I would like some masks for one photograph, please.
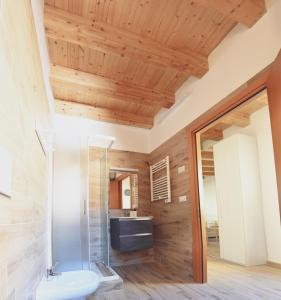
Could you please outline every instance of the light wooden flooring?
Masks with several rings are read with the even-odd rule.
[[[208,256],[212,258],[216,258],[219,259],[220,257],[220,248],[219,241],[214,240],[210,240],[209,238],[207,248],[208,252]]]
[[[188,279],[185,283],[181,280],[174,280],[175,276],[167,269],[160,267],[155,264],[119,267],[115,269],[124,280],[125,288],[123,291],[109,293],[105,296],[98,296],[94,299],[101,300],[169,300],[194,299],[206,299],[227,300],[231,299],[240,300],[257,299],[270,300],[281,299],[281,270],[267,266],[249,267],[243,267],[231,264],[218,260],[210,259],[208,264],[209,276],[209,283],[202,285],[191,283]]]

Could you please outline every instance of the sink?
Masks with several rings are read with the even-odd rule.
[[[43,278],[37,290],[36,299],[39,300],[55,300],[78,299],[76,298],[82,299],[88,295],[92,294],[97,288],[99,284],[99,277],[96,272],[90,271],[83,270],[79,271],[64,272],[58,276],[52,276],[47,279]]]

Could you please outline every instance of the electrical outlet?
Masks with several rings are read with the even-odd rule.
[[[180,201],[178,202],[186,202],[187,200],[187,198],[184,194],[183,196],[179,196],[178,200]]]

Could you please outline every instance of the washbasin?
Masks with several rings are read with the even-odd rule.
[[[99,278],[98,274],[92,271],[80,270],[82,271],[78,271],[64,272],[58,276],[52,276],[48,278],[43,278],[41,282],[38,287],[36,297],[37,300],[57,300],[78,299],[82,299],[91,294],[96,290],[99,284]]]

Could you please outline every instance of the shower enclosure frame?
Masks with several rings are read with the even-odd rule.
[[[101,224],[100,230],[101,236],[101,248],[102,262],[107,266],[109,266],[109,222],[108,199],[108,161],[107,163],[108,156],[108,149],[106,148],[102,154],[100,160],[100,207],[101,217],[100,215],[101,220],[100,224]]]

